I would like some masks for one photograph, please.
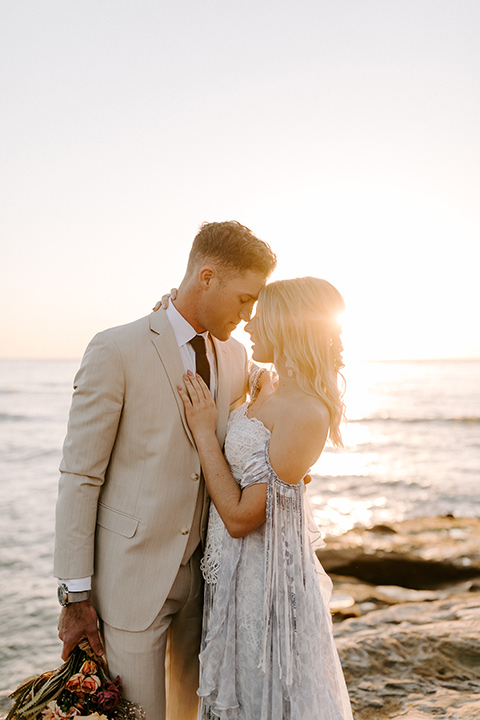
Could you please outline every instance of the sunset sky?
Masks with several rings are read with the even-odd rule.
[[[0,5],[2,191],[0,285],[0,358],[79,358],[94,332],[147,314],[158,297],[181,280],[191,242],[202,220],[238,219],[271,245],[280,260],[273,279],[311,274],[329,279],[343,294],[347,303],[344,340],[349,357],[369,359],[480,357],[480,3],[476,0],[241,0],[23,0]]]

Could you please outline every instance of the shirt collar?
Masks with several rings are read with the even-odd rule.
[[[197,333],[194,329],[176,308],[170,299],[166,310],[166,314],[174,332],[177,343],[179,348],[186,344],[198,334],[201,334],[207,341],[208,331],[201,333]]]

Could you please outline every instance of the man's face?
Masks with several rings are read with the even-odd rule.
[[[248,270],[237,276],[223,280],[215,274],[203,296],[201,306],[198,310],[198,318],[203,326],[215,337],[222,341],[228,340],[232,332],[241,320],[247,322],[250,318],[253,307],[260,291],[265,285],[266,279],[263,274]]]

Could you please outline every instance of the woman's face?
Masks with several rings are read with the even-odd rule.
[[[266,363],[274,363],[274,349],[272,343],[267,340],[261,333],[258,328],[258,323],[255,315],[245,326],[245,330],[249,333],[252,343],[252,359],[259,362]]]

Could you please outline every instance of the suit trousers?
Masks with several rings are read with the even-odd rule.
[[[200,648],[203,600],[203,581],[200,570],[201,548],[200,544],[188,562],[181,566],[163,607],[151,626],[140,632],[130,632],[116,629],[102,622],[104,641],[110,676],[114,678],[120,674],[122,681],[124,698],[140,704],[146,712],[147,720],[196,720],[198,708],[198,656]]]

